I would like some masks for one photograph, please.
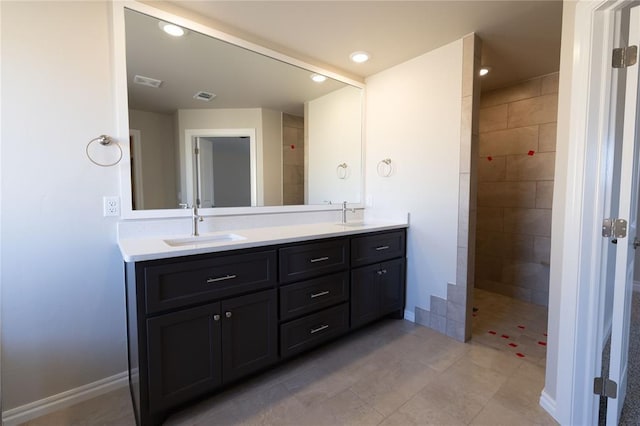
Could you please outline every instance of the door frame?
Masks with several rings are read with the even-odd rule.
[[[572,44],[566,46],[567,40],[563,40],[563,59],[560,75],[559,123],[564,121],[558,132],[558,158],[556,169],[556,190],[553,210],[548,350],[545,386],[540,399],[541,404],[560,424],[596,424],[598,416],[598,398],[593,393],[593,378],[600,375],[601,361],[601,343],[604,335],[602,289],[605,270],[602,260],[606,247],[600,234],[602,220],[608,209],[608,186],[611,182],[608,150],[612,145],[610,116],[612,109],[611,85],[612,81],[611,52],[615,42],[616,13],[634,4],[623,0],[595,1],[581,0],[576,3],[565,1],[564,7],[575,7],[573,38]],[[565,21],[562,25],[572,25]]]
[[[195,203],[195,183],[197,179],[195,175],[195,157],[194,152],[196,138],[217,137],[249,137],[250,143],[251,195],[251,207],[259,206],[261,202],[258,198],[258,187],[259,183],[257,167],[257,133],[255,128],[233,128],[229,129],[185,129],[184,160],[185,175],[186,187],[183,196],[183,202],[190,203]]]

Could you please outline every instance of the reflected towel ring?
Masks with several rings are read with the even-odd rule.
[[[347,170],[348,166],[346,163],[342,163],[337,166],[336,171],[337,175],[339,179],[346,179],[348,172]]]
[[[377,174],[382,177],[389,177],[393,173],[394,169],[392,162],[390,158],[387,158],[380,161],[377,166]]]
[[[113,140],[110,136],[106,135],[101,135],[91,140],[90,140],[86,147],[86,154],[90,161],[95,164],[102,167],[108,167],[113,166],[119,163],[123,156],[123,151],[120,145],[117,143],[113,144],[119,149],[119,155],[118,159],[114,162],[105,164],[98,162],[92,158],[89,152],[90,146],[95,142],[99,142],[100,145],[104,146],[108,146],[112,144]]]

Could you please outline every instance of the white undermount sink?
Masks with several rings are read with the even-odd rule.
[[[176,247],[199,244],[209,244],[220,243],[243,240],[247,238],[240,235],[230,233],[226,233],[224,234],[206,235],[186,237],[182,238],[168,239],[163,240],[168,246]]]

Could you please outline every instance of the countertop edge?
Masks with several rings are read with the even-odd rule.
[[[292,243],[310,240],[329,238],[398,229],[409,228],[409,223],[393,222],[387,222],[353,227],[332,223],[303,225],[249,229],[229,230],[235,234],[247,235],[246,239],[229,242],[208,244],[200,246],[194,244],[181,247],[171,247],[163,242],[164,237],[157,237],[122,239],[118,243],[124,262],[129,263],[203,254],[261,247],[272,245]],[[326,224],[326,230],[321,231],[316,229]],[[220,231],[209,234],[218,234],[224,233],[228,231]],[[155,244],[155,248],[145,248],[143,247]],[[278,232],[286,234],[283,236],[277,236]],[[264,236],[271,231],[272,236]],[[305,232],[305,227],[310,229]],[[288,230],[291,235],[286,235]]]

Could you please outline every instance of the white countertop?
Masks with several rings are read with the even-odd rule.
[[[175,247],[168,244],[164,240],[187,238],[190,235],[171,235],[155,237],[127,238],[120,239],[118,243],[122,255],[125,262],[133,262],[199,254],[249,248],[317,239],[335,237],[386,230],[406,228],[409,223],[390,221],[368,221],[363,223],[353,223],[345,225],[334,223],[319,223],[299,225],[266,227],[260,228],[229,230],[201,234],[200,238],[205,238],[217,235],[234,234],[243,237],[243,239],[201,243],[187,244]]]

